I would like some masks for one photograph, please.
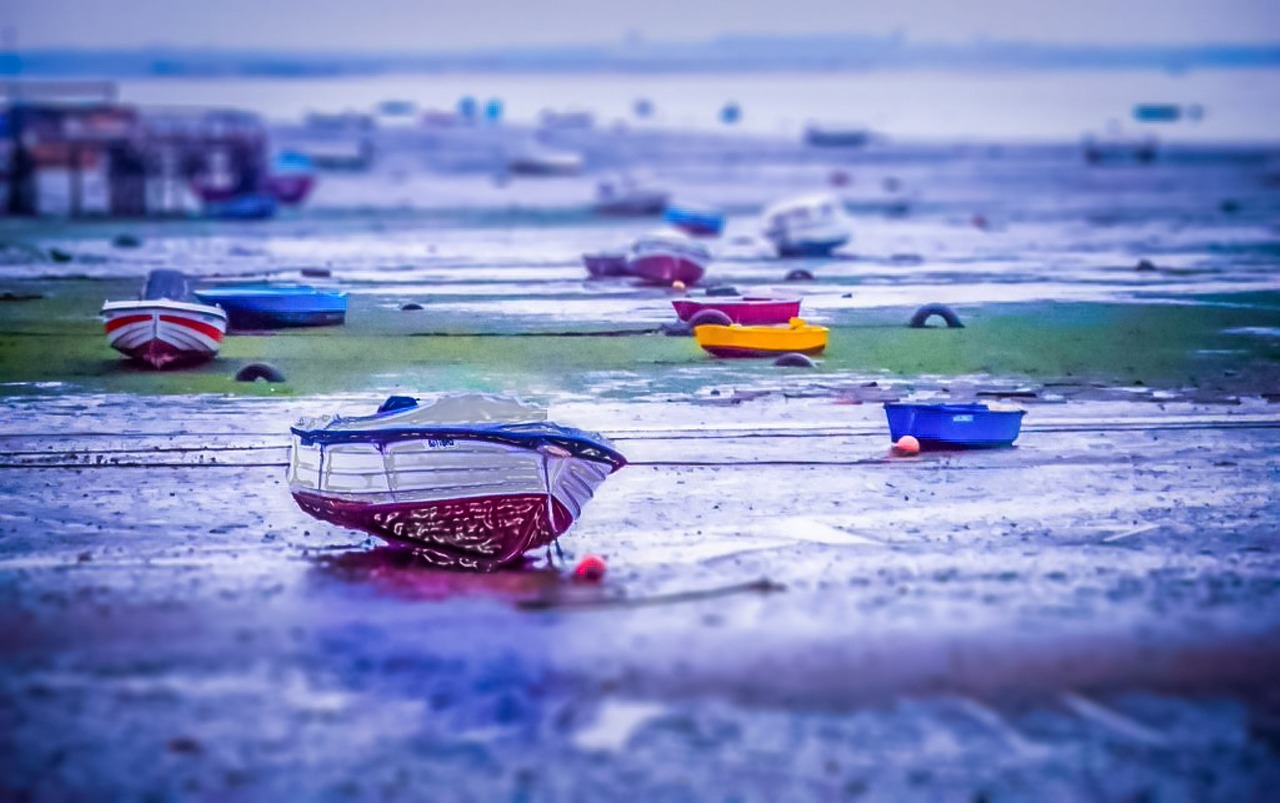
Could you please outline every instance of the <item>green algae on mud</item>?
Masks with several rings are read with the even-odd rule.
[[[494,316],[480,321],[474,315],[397,312],[395,295],[353,294],[346,326],[227,336],[219,360],[181,371],[156,372],[132,366],[109,349],[95,313],[104,297],[127,297],[136,291],[136,280],[69,279],[8,282],[5,287],[45,297],[0,306],[0,380],[13,392],[43,392],[36,383],[63,383],[88,392],[294,394],[398,388],[504,390],[532,387],[582,391],[586,376],[625,371],[638,392],[678,369],[688,381],[720,379],[729,371],[756,374],[778,371],[765,361],[725,363],[706,356],[690,338],[664,337],[648,324],[571,323],[555,331],[505,313],[501,299],[493,301]],[[831,339],[816,374],[971,375],[1165,387],[1214,386],[1225,376],[1273,375],[1280,362],[1280,339],[1230,333],[1239,329],[1275,327],[1280,315],[1280,292],[1251,293],[1137,302],[1026,302],[960,306],[964,329],[911,329],[905,326],[910,309],[841,310],[830,316]],[[282,369],[288,382],[278,385],[234,382],[236,369],[262,360]]]

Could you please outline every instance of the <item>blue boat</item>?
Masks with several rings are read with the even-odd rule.
[[[223,200],[205,201],[203,207],[204,216],[222,220],[257,220],[270,218],[275,215],[277,207],[276,197],[267,193],[249,193],[236,196]]]
[[[272,285],[260,284],[198,290],[194,293],[203,303],[220,306],[227,314],[232,329],[247,330],[310,326],[338,325],[344,322],[347,305],[346,292],[323,290],[303,285]]]
[[[885,409],[890,429],[891,438],[895,442],[906,434],[918,439],[922,449],[952,449],[1010,447],[1018,436],[1025,410],[992,409],[983,403],[952,404],[886,403]]]
[[[715,208],[689,204],[671,204],[666,209],[663,216],[666,222],[692,236],[715,237],[721,235],[725,222],[725,216],[723,212]]]

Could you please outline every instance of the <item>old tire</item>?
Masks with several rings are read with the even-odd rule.
[[[691,317],[688,322],[691,328],[695,329],[699,326],[708,325],[715,325],[728,326],[732,324],[732,319],[722,311],[713,309],[706,309],[700,311]]]
[[[781,367],[810,368],[816,367],[815,361],[805,354],[799,353],[788,353],[780,356],[774,360],[773,365]]]
[[[942,304],[932,303],[921,306],[914,314],[909,323],[910,328],[925,328],[929,318],[936,315],[942,318],[948,328],[963,328],[963,324],[957,314],[947,306]]]
[[[803,269],[794,269],[786,274],[784,281],[789,282],[810,281],[814,281],[814,276],[810,271]]]
[[[283,373],[275,367],[265,363],[253,363],[240,368],[235,375],[235,380],[241,382],[252,382],[262,379],[270,383],[280,383],[286,381]]]
[[[733,286],[722,285],[710,287],[706,291],[706,296],[711,297],[734,297],[740,295],[739,291]]]

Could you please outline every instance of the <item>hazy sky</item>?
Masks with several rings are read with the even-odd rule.
[[[633,33],[652,40],[704,40],[726,33],[796,34],[901,31],[914,40],[966,40],[979,35],[1044,41],[1184,43],[1280,41],[1280,0],[633,0],[621,3],[604,0],[0,0],[0,27],[8,44],[24,48],[55,46],[126,47],[154,44],[306,50],[447,50],[518,45],[616,42]]]

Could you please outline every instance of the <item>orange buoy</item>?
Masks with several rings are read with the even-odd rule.
[[[906,456],[917,455],[920,451],[920,443],[916,437],[909,435],[904,435],[893,445],[893,451],[899,455]]]
[[[601,557],[593,555],[587,555],[576,566],[573,573],[574,580],[580,582],[597,583],[602,580],[606,570],[606,563]]]
[[[678,291],[682,291],[686,290],[686,284],[680,280],[675,280],[672,285],[673,289]]]

